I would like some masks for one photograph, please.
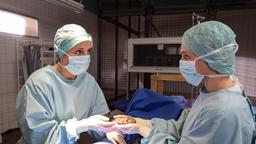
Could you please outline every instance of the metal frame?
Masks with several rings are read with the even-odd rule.
[[[119,34],[119,30],[118,32],[119,26],[119,18],[117,15],[115,18],[116,23],[115,24],[115,100],[119,99],[118,98],[118,50]],[[119,0],[115,0],[115,5],[116,9],[119,9]]]
[[[147,73],[145,72],[152,73],[179,73],[179,69],[176,67],[164,67],[146,66],[140,66],[138,67],[133,65],[133,61],[134,45],[139,44],[153,45],[158,44],[181,44],[181,37],[166,37],[164,38],[146,38],[134,39],[132,38],[128,39],[128,57],[130,57],[130,59],[128,59],[128,72],[138,72]]]
[[[127,83],[126,96],[127,101],[129,99],[130,89],[130,74],[131,73],[127,72],[127,81],[126,85]],[[131,38],[131,16],[128,16],[128,28],[129,26],[128,35],[128,39]],[[131,0],[129,0],[129,8],[131,8]]]
[[[163,15],[174,14],[185,13],[200,12],[204,12],[208,13],[210,11],[235,10],[233,9],[256,9],[256,1],[245,1],[247,0],[241,1],[233,1],[227,2],[212,0],[201,0],[201,3],[190,4],[186,5],[187,4],[181,5],[170,5],[163,7],[154,7],[152,13],[154,15]],[[146,9],[154,3],[150,0],[144,0],[144,7],[134,8],[122,9],[106,10],[102,11],[102,16],[104,17],[123,16],[130,16],[147,15],[147,14],[145,10]]]

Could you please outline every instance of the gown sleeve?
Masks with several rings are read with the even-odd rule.
[[[103,93],[101,89],[95,80],[94,80],[95,82],[93,88],[92,87],[93,93],[92,91],[93,96],[92,96],[94,99],[92,101],[90,109],[89,116],[98,115],[104,115],[109,112],[109,109],[107,104]],[[96,131],[88,130],[90,131],[86,132],[98,141],[106,140],[106,136],[105,133]]]
[[[175,122],[171,121],[166,121],[162,120],[157,122],[158,126],[154,125],[151,127],[150,134],[143,140],[142,141],[143,144],[152,144],[156,143],[161,144],[208,144],[206,143],[217,144],[221,143],[224,144],[237,144],[241,143],[241,141],[237,141],[233,138],[236,137],[241,137],[237,131],[236,128],[235,121],[240,118],[238,118],[234,115],[232,113],[228,114],[226,114],[216,111],[210,111],[204,110],[206,111],[201,114],[201,117],[197,119],[193,127],[186,132],[183,133],[180,140],[176,138],[178,137],[173,133],[173,129],[177,129],[174,125]],[[164,127],[164,130],[161,130],[160,127]]]
[[[163,119],[157,118],[153,118],[151,121],[151,128],[150,133],[148,137],[142,140],[142,143],[150,143],[159,142],[159,144],[162,140],[164,144],[164,141],[169,140],[175,142],[179,141],[181,137],[181,134],[183,127],[185,121],[189,112],[189,109],[184,109],[181,115],[177,121],[176,121],[173,119],[167,121]]]
[[[54,102],[50,92],[51,88],[44,81],[40,81],[31,79],[28,79],[26,83],[23,87],[18,94],[17,99],[16,108],[17,112],[16,114],[18,121],[19,126],[21,130],[23,137],[24,143],[39,144],[47,143],[62,144],[66,144],[75,143],[79,137],[76,133],[75,129],[74,124],[77,120],[74,118],[64,121],[59,122],[55,120],[55,113]]]
[[[101,89],[95,80],[95,83],[92,89],[93,90],[92,95],[93,93],[93,98],[90,109],[89,116],[96,115],[98,114],[103,115],[109,112],[109,109],[104,95]]]

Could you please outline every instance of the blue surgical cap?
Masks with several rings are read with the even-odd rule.
[[[56,53],[59,58],[63,56],[65,51],[66,52],[67,52],[72,48],[78,44],[84,41],[90,41],[92,44],[92,38],[90,34],[88,34],[84,28],[78,25],[74,24],[67,24],[57,30],[57,31],[54,38],[54,48],[56,49]]]
[[[217,49],[219,49],[233,43],[236,44],[235,40],[236,36],[232,29],[226,25],[220,22],[216,21],[208,21],[196,25],[187,30],[183,35],[182,40],[182,46],[189,49],[189,50],[197,56],[202,56]],[[235,68],[235,54],[237,50],[238,49],[234,47],[236,46],[231,46],[231,48],[226,49],[222,51],[217,52],[212,55],[205,57],[202,58],[203,61],[207,62],[208,66],[212,69],[221,74],[234,74]]]

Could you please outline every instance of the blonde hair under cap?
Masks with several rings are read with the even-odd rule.
[[[75,24],[67,24],[57,30],[57,31],[54,38],[54,48],[56,49],[56,53],[59,59],[60,58],[64,55],[64,52],[67,52],[72,48],[78,44],[85,41],[90,41],[92,44],[92,39],[91,35],[87,33],[85,29],[79,25]]]

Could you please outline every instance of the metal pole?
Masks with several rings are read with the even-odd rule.
[[[129,27],[119,22],[117,24],[116,20],[109,17],[102,17],[101,15],[101,19],[102,19],[114,25],[118,24],[118,27],[127,31],[129,31]],[[132,29],[131,28],[131,33],[132,33],[136,35],[138,35],[138,32]]]
[[[115,100],[117,100],[118,96],[118,43],[119,39],[118,26],[119,18],[117,15],[115,18],[116,22],[115,29]],[[116,5],[116,9],[118,9],[118,0],[115,0]]]
[[[145,13],[145,37],[152,37],[152,7],[150,5],[146,8]]]
[[[148,5],[145,11],[145,37],[152,37],[152,11],[153,11],[150,0],[149,1]],[[150,88],[150,73],[144,73],[144,87],[146,88]]]
[[[127,69],[127,88],[126,95],[126,99],[129,100],[130,88],[130,74]],[[128,16],[128,28],[129,26],[128,34],[128,38],[131,38],[131,16]],[[129,0],[129,10],[131,7],[131,0]]]
[[[98,46],[97,53],[97,59],[98,57],[97,64],[98,62],[97,67],[97,80],[100,87],[102,84],[101,72],[102,70],[101,66],[102,62],[101,64],[102,54],[101,44],[102,36],[101,38],[102,34],[101,36],[102,32],[102,20],[99,18],[98,19],[98,40],[97,45],[98,43],[97,48]],[[99,14],[98,18],[99,17],[101,16],[102,10],[102,0],[99,0]]]
[[[141,17],[139,14],[138,19],[138,31],[139,33],[138,38],[140,38],[140,33],[141,29],[140,25],[141,27]],[[139,74],[137,71],[136,75],[137,73],[137,81],[136,86],[137,84],[137,90],[139,87],[139,83],[140,77],[139,79]]]

